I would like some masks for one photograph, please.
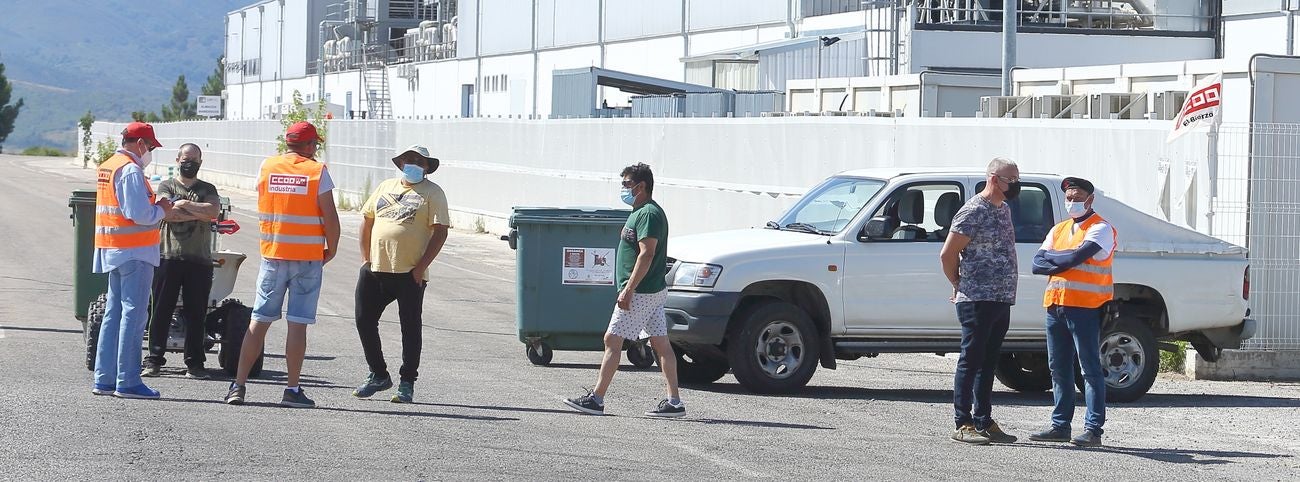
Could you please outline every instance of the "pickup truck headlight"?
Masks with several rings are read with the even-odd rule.
[[[722,271],[722,267],[717,265],[698,263],[680,263],[676,270],[676,274],[672,284],[675,286],[685,286],[710,288],[714,287]]]

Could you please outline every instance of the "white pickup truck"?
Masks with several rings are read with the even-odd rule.
[[[677,352],[680,378],[685,383],[712,383],[731,371],[743,387],[762,394],[799,390],[808,383],[818,365],[834,370],[837,359],[849,360],[886,353],[959,353],[960,328],[950,299],[951,287],[941,271],[939,252],[956,211],[985,185],[982,171],[873,169],[839,173],[813,188],[782,216],[765,227],[677,237],[670,242],[669,336]],[[1156,378],[1160,350],[1173,347],[1168,341],[1187,340],[1203,358],[1213,362],[1224,348],[1236,348],[1256,331],[1248,310],[1248,263],[1245,249],[1155,218],[1106,197],[1099,191],[1093,208],[1117,229],[1119,242],[1113,267],[1116,294],[1103,327],[1101,356],[1111,401],[1133,401],[1147,392]],[[1042,301],[1047,278],[1031,274],[1031,261],[1052,226],[1065,217],[1059,176],[1022,173],[1022,193],[1009,203],[1016,232],[1020,274],[1017,299],[996,375],[1002,383],[1015,391],[1050,390]]]

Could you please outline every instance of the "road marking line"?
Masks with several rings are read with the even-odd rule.
[[[751,470],[740,464],[703,451],[680,442],[674,442],[675,446],[691,454],[709,461],[721,467],[736,471],[748,478],[766,478],[766,474]]]
[[[461,267],[449,264],[447,262],[435,259],[434,263],[441,265],[457,270],[473,274],[490,279],[514,284],[515,280],[504,278]],[[231,213],[250,219],[258,220],[258,217],[235,211]],[[349,235],[340,233],[340,237],[359,242],[360,238]]]

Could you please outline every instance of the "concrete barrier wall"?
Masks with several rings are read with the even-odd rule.
[[[390,160],[396,148],[421,142],[443,161],[441,169],[431,177],[446,190],[458,228],[482,224],[489,232],[504,232],[512,206],[619,206],[617,178],[622,167],[640,161],[655,167],[656,196],[669,212],[675,235],[754,226],[776,218],[807,189],[829,175],[856,168],[891,166],[983,167],[995,155],[1017,160],[1023,172],[1045,172],[1088,177],[1110,196],[1162,218],[1209,232],[1205,214],[1210,210],[1205,133],[1192,133],[1166,145],[1168,122],[1090,120],[790,117],[743,119],[609,119],[542,120],[504,119],[392,120],[329,120],[325,155],[341,194],[352,205],[379,180],[399,175]],[[223,185],[251,188],[260,160],[273,153],[282,128],[278,121],[195,121],[156,125],[164,149],[157,151],[153,170],[164,175],[180,143],[194,142],[205,150],[204,178]],[[1215,235],[1244,234],[1244,221],[1216,219]],[[117,135],[124,125],[98,121],[92,128],[95,140]]]

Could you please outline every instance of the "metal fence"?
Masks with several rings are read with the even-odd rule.
[[[1219,128],[1217,158],[1219,177],[1214,187],[1216,227],[1241,226],[1245,229],[1219,234],[1221,238],[1247,247],[1250,253],[1250,303],[1253,317],[1259,322],[1259,332],[1246,344],[1249,349],[1270,350],[1300,350],[1300,124],[1258,124],[1227,126]]]

